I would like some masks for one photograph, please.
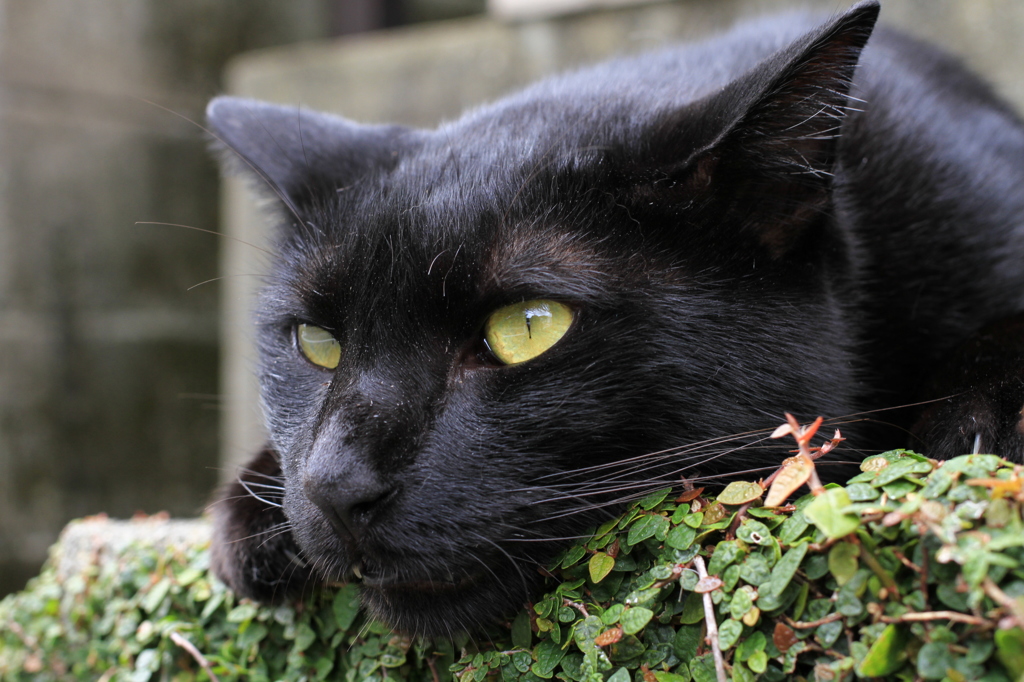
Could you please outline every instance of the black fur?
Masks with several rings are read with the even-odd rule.
[[[616,61],[543,82],[433,131],[359,125],[325,114],[231,98],[214,99],[208,111],[212,130],[283,206],[277,258],[260,306],[261,380],[273,450],[280,454],[283,509],[228,495],[218,510],[217,570],[238,592],[264,599],[286,597],[317,581],[363,576],[364,601],[375,615],[405,631],[438,634],[476,627],[527,602],[545,561],[621,501],[698,470],[707,476],[771,466],[787,454],[785,445],[766,450],[762,439],[787,410],[807,419],[910,403],[936,359],[987,322],[1024,309],[1024,132],[1017,116],[982,83],[937,49],[874,26],[878,5],[868,1],[829,21],[797,14],[754,22],[707,42]],[[500,367],[481,345],[481,328],[490,311],[533,297],[562,300],[576,311],[572,328],[553,348],[530,362]],[[345,350],[337,371],[319,370],[297,353],[293,331],[300,322],[331,329]],[[842,428],[852,445],[863,450],[896,444],[860,423]],[[285,520],[291,532],[266,544],[247,538]],[[263,452],[259,463],[271,467],[277,458]]]
[[[946,356],[934,374],[925,394],[931,399],[914,425],[912,431],[922,451],[946,454],[977,452],[996,452],[1017,462],[1024,462],[1024,313],[989,324]]]

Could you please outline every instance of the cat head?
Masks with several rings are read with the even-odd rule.
[[[404,631],[442,634],[476,627],[527,602],[546,564],[564,545],[629,500],[697,471],[714,474],[767,466],[783,456],[730,447],[729,435],[774,425],[780,411],[839,414],[848,411],[853,396],[817,379],[848,365],[848,342],[833,299],[847,265],[844,242],[834,227],[832,179],[854,71],[879,9],[869,1],[737,69],[697,69],[703,57],[642,57],[553,79],[431,131],[358,124],[330,115],[240,99],[219,97],[208,106],[209,124],[231,161],[276,201],[279,209],[277,252],[258,310],[261,386],[271,441],[283,475],[282,511],[306,566],[300,575],[327,581],[361,579],[364,602],[376,616]],[[228,500],[220,518],[222,543],[244,533],[250,511]],[[244,593],[251,578],[237,552],[221,562],[220,573]]]

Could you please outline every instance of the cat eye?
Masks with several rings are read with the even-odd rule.
[[[516,364],[535,358],[550,348],[562,338],[573,321],[573,310],[568,306],[553,300],[531,300],[502,307],[491,314],[486,322],[484,331],[486,343],[493,354],[501,363]]]
[[[341,357],[341,346],[338,340],[328,331],[320,327],[303,323],[296,326],[296,338],[298,346],[304,356],[313,364],[326,369],[335,369],[339,364]]]

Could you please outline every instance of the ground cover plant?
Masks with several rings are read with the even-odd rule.
[[[792,422],[775,435],[796,437],[800,450],[767,484],[734,482],[714,496],[699,488],[654,491],[565,553],[550,568],[550,591],[501,628],[483,635],[438,641],[411,640],[362,617],[355,586],[341,586],[293,607],[264,607],[238,599],[209,575],[207,547],[187,545],[169,553],[137,544],[59,584],[53,562],[24,591],[0,601],[0,677],[4,680],[343,680],[669,682],[884,679],[1007,682],[1024,679],[1024,586],[1024,468],[987,455],[966,456],[940,463],[903,449],[868,458],[845,486],[817,483],[809,442],[816,425],[804,429]],[[786,499],[806,481],[814,491],[790,503]]]

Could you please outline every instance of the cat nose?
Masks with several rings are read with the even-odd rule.
[[[303,486],[306,497],[321,510],[339,536],[358,542],[379,511],[383,502],[393,494],[393,488],[382,480],[380,476],[369,467],[360,463],[349,463],[333,475],[307,474]]]

